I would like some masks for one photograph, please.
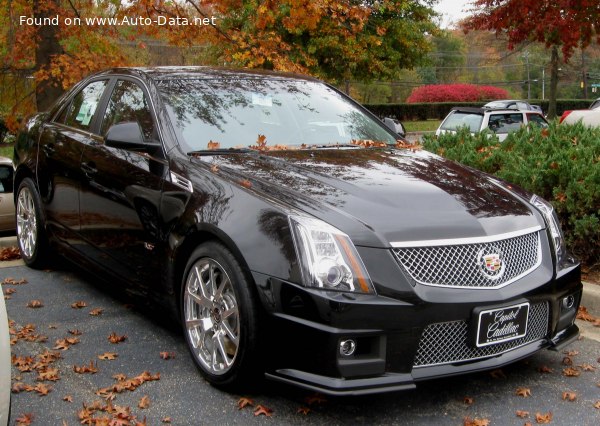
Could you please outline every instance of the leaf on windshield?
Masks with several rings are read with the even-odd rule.
[[[351,142],[354,145],[360,146],[364,148],[379,147],[387,147],[387,143],[380,141],[366,140],[360,139],[362,140],[352,139]]]
[[[210,140],[207,145],[207,149],[210,150],[216,150],[220,149],[220,144],[221,143]]]

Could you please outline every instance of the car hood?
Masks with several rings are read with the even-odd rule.
[[[210,171],[232,181],[243,189],[310,214],[335,226],[348,234],[355,244],[376,247],[389,247],[391,242],[399,242],[478,237],[504,234],[539,226],[540,218],[533,208],[485,174],[421,150],[377,149],[339,149],[279,151],[262,154],[238,154],[203,157],[210,165]]]

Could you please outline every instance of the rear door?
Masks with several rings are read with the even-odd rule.
[[[65,104],[54,119],[44,124],[41,132],[39,144],[37,177],[40,194],[45,207],[47,225],[51,231],[60,239],[71,244],[79,244],[78,233],[80,229],[79,214],[79,192],[82,173],[80,168],[81,158],[84,149],[96,136],[93,132],[94,125],[97,119],[99,105],[108,85],[108,79],[101,79],[91,81],[73,95]]]

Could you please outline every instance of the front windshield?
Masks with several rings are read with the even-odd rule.
[[[193,79],[163,80],[158,82],[159,91],[180,139],[188,152],[215,149],[248,148],[281,149],[347,145],[362,146],[380,146],[397,143],[395,139],[379,122],[372,119],[334,90],[321,83],[298,80],[253,78],[220,78],[216,79]]]

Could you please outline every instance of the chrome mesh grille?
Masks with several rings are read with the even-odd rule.
[[[397,248],[392,249],[397,259],[413,279],[419,283],[429,285],[451,287],[484,288],[491,288],[504,286],[518,279],[535,269],[541,262],[541,245],[539,231],[491,242],[451,245]],[[483,264],[482,257],[493,253],[499,254],[503,264],[503,272],[486,270]]]
[[[549,307],[548,302],[531,305],[528,320],[527,334],[523,337],[515,340],[477,348],[469,343],[469,333],[467,321],[457,321],[431,324],[423,331],[413,365],[417,367],[422,367],[460,362],[479,359],[498,355],[537,340],[544,338],[548,332]]]

